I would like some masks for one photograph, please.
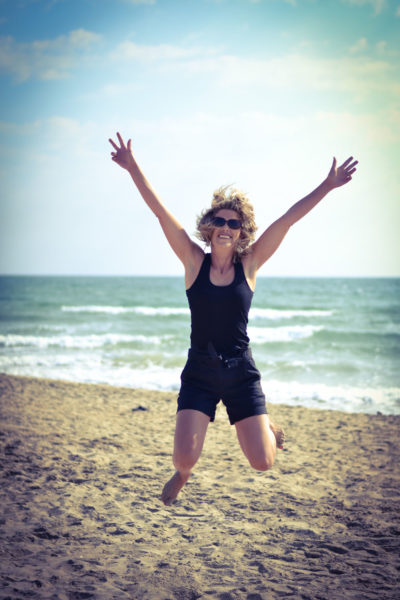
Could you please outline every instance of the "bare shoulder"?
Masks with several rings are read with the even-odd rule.
[[[198,275],[203,262],[205,253],[199,245],[193,242],[192,242],[190,255],[185,262],[185,286],[187,290],[192,286]]]

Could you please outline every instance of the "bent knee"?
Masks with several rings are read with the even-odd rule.
[[[265,457],[254,458],[253,460],[249,459],[250,466],[254,469],[258,471],[266,471],[272,468],[274,463],[274,459],[273,458]]]
[[[199,458],[196,454],[188,453],[183,454],[175,453],[173,457],[173,463],[176,469],[181,472],[189,472],[193,468]]]

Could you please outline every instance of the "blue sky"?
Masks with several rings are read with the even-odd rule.
[[[260,232],[295,202],[319,184],[328,172],[333,154],[341,161],[351,154],[360,160],[359,170],[351,184],[330,194],[311,214],[293,227],[280,249],[262,269],[261,275],[328,276],[400,276],[400,256],[398,239],[400,184],[400,0],[0,0],[0,79],[1,87],[0,146],[1,158],[0,273],[51,274],[180,274],[182,267],[163,238],[157,222],[138,196],[128,175],[111,162],[108,138],[118,130],[126,137],[132,137],[135,156],[158,193],[191,234],[194,230],[196,215],[209,203],[214,189],[230,182],[251,195]]]

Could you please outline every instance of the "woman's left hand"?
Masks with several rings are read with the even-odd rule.
[[[329,185],[332,189],[343,185],[349,182],[352,178],[353,173],[356,171],[357,160],[353,160],[353,157],[349,157],[341,166],[337,167],[337,162],[334,156],[331,168],[326,180]]]

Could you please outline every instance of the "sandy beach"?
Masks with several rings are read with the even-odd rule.
[[[226,600],[313,599],[394,599],[400,597],[399,573],[400,563],[400,479],[399,416],[371,416],[276,405],[268,406],[273,419],[285,426],[287,442],[271,471],[259,474],[249,467],[238,446],[234,428],[230,427],[223,407],[219,408],[215,423],[210,425],[202,457],[194,474],[174,505],[166,508],[159,499],[162,486],[173,473],[171,459],[176,403],[175,394],[2,375],[0,379],[2,471],[1,498],[1,571],[0,598],[16,600],[27,598],[63,600],[94,599],[193,600],[198,598]]]

